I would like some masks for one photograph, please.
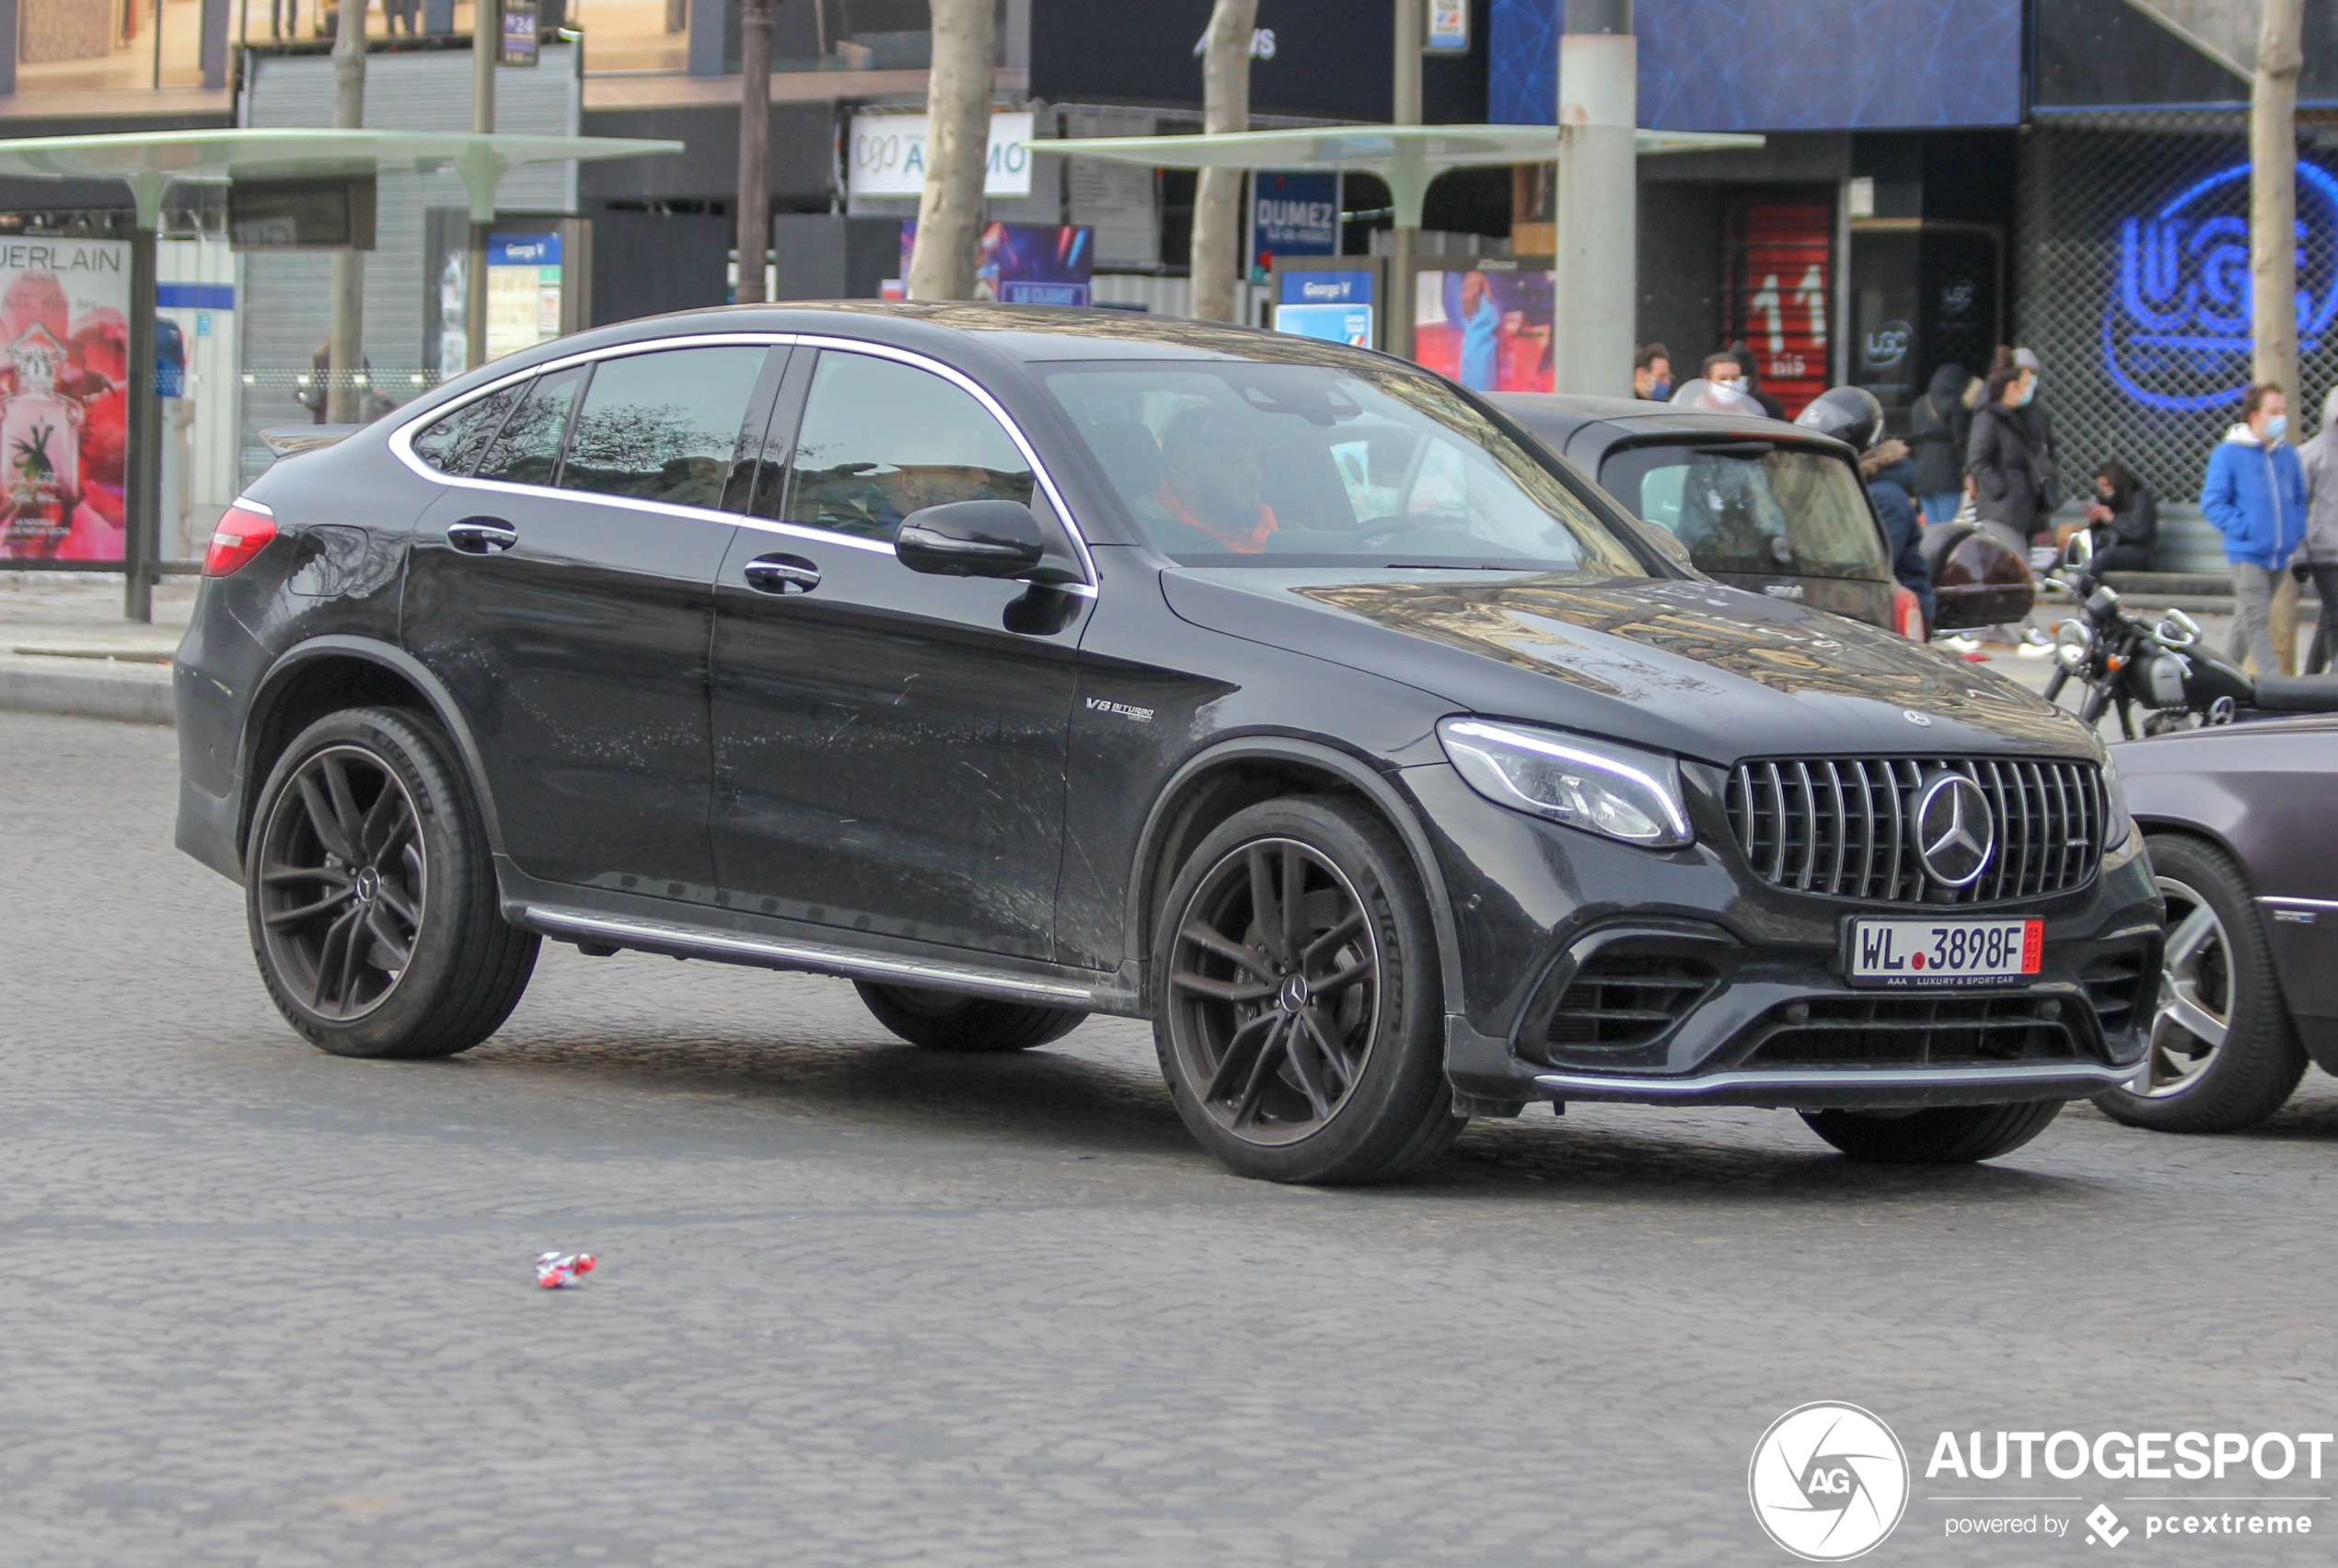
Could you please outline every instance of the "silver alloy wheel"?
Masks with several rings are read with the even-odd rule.
[[[2128,1088],[2145,1098],[2164,1099],[2181,1095],[2193,1088],[2216,1062],[2229,1032],[2233,1007],[2231,950],[2226,928],[2205,899],[2191,886],[2163,874],[2155,879],[2170,914],[2162,975],[2143,1069]]]

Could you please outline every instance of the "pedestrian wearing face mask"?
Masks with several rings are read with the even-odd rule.
[[[2035,352],[2023,346],[2011,349],[2011,363],[2031,373],[2034,380],[2028,400],[2020,409],[2039,474],[2041,528],[2045,526],[2047,518],[2061,505],[2064,496],[2059,463],[2060,455],[2051,415],[2043,392],[2044,369]]]
[[[2222,534],[2234,581],[2237,617],[2228,653],[2237,662],[2246,656],[2260,675],[2286,674],[2277,657],[2270,623],[2274,589],[2304,538],[2309,502],[2298,452],[2287,444],[2286,398],[2280,387],[2265,383],[2250,387],[2243,403],[2243,421],[2231,427],[2210,456],[2201,497],[2202,510]]]
[[[1668,401],[1672,395],[1672,370],[1668,349],[1661,342],[1650,342],[1640,349],[1635,358],[1634,377],[1634,395],[1638,399],[1658,402]]]
[[[2026,556],[2030,536],[2039,527],[2043,514],[2040,471],[2028,424],[2021,412],[2035,393],[2036,375],[2008,361],[1992,372],[1984,400],[1973,414],[1965,457],[1978,523]]]

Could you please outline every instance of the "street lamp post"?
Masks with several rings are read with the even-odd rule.
[[[1559,169],[1557,188],[1554,341],[1556,391],[1629,397],[1637,285],[1637,50],[1631,0],[1565,0],[1565,29],[1559,46]]]

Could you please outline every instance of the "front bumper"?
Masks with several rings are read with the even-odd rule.
[[[2085,887],[2017,907],[1939,909],[1945,918],[2016,914],[2046,921],[2043,972],[2016,986],[1892,990],[1852,987],[1843,976],[1844,922],[1853,916],[1920,916],[1937,911],[1817,897],[1767,886],[1738,865],[1733,842],[1702,828],[1696,847],[1659,856],[1503,812],[1425,767],[1406,772],[1435,833],[1457,917],[1463,985],[1449,991],[1446,1066],[1459,1102],[1487,1112],[1535,1100],[1885,1110],[2089,1098],[2133,1078],[2143,1054],[2151,993],[2159,975],[2162,910],[2137,838]]]

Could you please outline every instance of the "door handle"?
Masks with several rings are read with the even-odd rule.
[[[449,525],[446,531],[449,544],[457,550],[480,555],[494,553],[508,549],[519,541],[515,528],[500,519],[488,516],[473,516]]]
[[[816,564],[802,558],[781,553],[756,558],[746,564],[742,573],[749,587],[765,594],[782,594],[793,592],[809,592],[817,587],[821,580],[821,572]]]

